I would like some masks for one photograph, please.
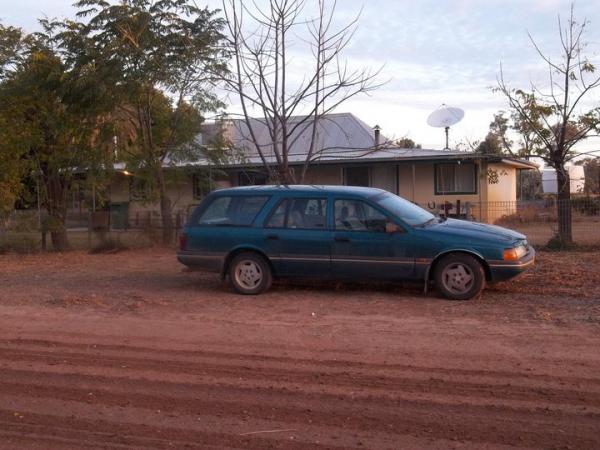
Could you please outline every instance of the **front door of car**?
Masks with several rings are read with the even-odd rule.
[[[274,209],[271,215],[266,219],[263,231],[271,253],[277,255],[272,258],[278,274],[286,276],[317,277],[327,277],[331,276],[330,253],[332,233],[327,226],[327,197],[314,197],[302,198],[285,198]]]
[[[334,227],[332,247],[332,272],[335,277],[359,280],[367,278],[372,279],[408,279],[414,276],[414,259],[410,247],[408,235],[381,210],[363,200],[337,198],[334,202]]]

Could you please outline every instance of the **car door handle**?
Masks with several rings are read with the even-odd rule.
[[[278,240],[279,238],[279,236],[275,234],[270,234],[266,236],[268,238],[266,239],[273,240]]]
[[[333,239],[337,242],[349,242],[351,241],[350,238],[344,237],[336,237]]]

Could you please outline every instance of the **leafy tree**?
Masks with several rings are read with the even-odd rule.
[[[19,159],[0,150],[0,215],[6,214],[13,210],[14,205],[21,188],[22,168]],[[4,80],[8,73],[12,70],[21,50],[21,44],[23,36],[22,30],[12,27],[6,27],[0,24],[0,84]],[[0,115],[0,130],[7,130],[9,125],[6,117]],[[8,138],[0,134],[0,149],[4,149],[2,142]]]
[[[95,74],[90,68],[85,72],[77,71],[57,48],[63,43],[53,33],[53,26],[49,21],[42,20],[43,32],[25,36],[21,31],[10,30],[13,49],[8,59],[10,63],[4,65],[3,79],[0,83],[0,165],[4,169],[0,180],[4,197],[9,204],[19,194],[21,186],[14,181],[30,174],[38,180],[41,202],[49,214],[45,226],[50,232],[54,249],[61,251],[69,247],[65,225],[68,193],[76,172],[92,169],[103,164],[102,142],[106,138],[104,112],[100,107],[105,103],[99,98],[94,99],[88,90],[90,80]],[[12,180],[6,181],[7,172]]]
[[[198,130],[203,112],[212,111],[222,106],[213,91],[214,84],[226,71],[227,54],[224,50],[222,30],[225,22],[215,16],[216,12],[196,7],[191,0],[124,0],[114,4],[101,0],[81,0],[74,4],[79,10],[78,17],[87,21],[83,26],[70,32],[73,42],[88,38],[94,42],[94,65],[103,68],[105,79],[112,80],[112,94],[120,104],[120,114],[129,126],[129,139],[119,141],[119,148],[125,149],[134,170],[141,172],[156,185],[156,193],[160,201],[164,242],[169,244],[173,240],[172,202],[167,189],[168,182],[163,167],[181,159],[193,149],[187,144]]]
[[[556,170],[558,186],[558,237],[562,245],[570,245],[572,241],[572,222],[570,200],[570,185],[569,176],[565,164],[577,157],[576,144],[600,131],[600,107],[585,108],[585,105],[596,88],[600,87],[600,78],[596,73],[596,67],[588,57],[594,53],[588,52],[584,36],[588,22],[578,23],[574,17],[574,9],[571,5],[570,16],[565,25],[559,17],[560,59],[554,60],[545,54],[530,35],[531,42],[541,59],[549,66],[549,76],[547,85],[544,89],[532,84],[531,90],[510,88],[505,81],[501,70],[499,77],[497,90],[505,96],[514,115],[518,117],[523,133],[534,138],[536,144],[522,152],[522,156],[538,156]]]
[[[401,148],[411,149],[413,148],[420,149],[422,148],[421,144],[417,144],[411,139],[407,137],[404,137],[396,141],[396,145]]]

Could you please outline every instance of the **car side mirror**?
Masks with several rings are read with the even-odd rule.
[[[387,220],[385,228],[386,233],[391,234],[398,233],[402,233],[403,231],[401,227],[395,223]]]

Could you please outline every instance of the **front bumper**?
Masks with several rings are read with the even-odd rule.
[[[510,279],[520,274],[535,264],[535,251],[532,246],[528,246],[528,251],[519,261],[488,261],[490,272],[492,282],[502,281]]]

